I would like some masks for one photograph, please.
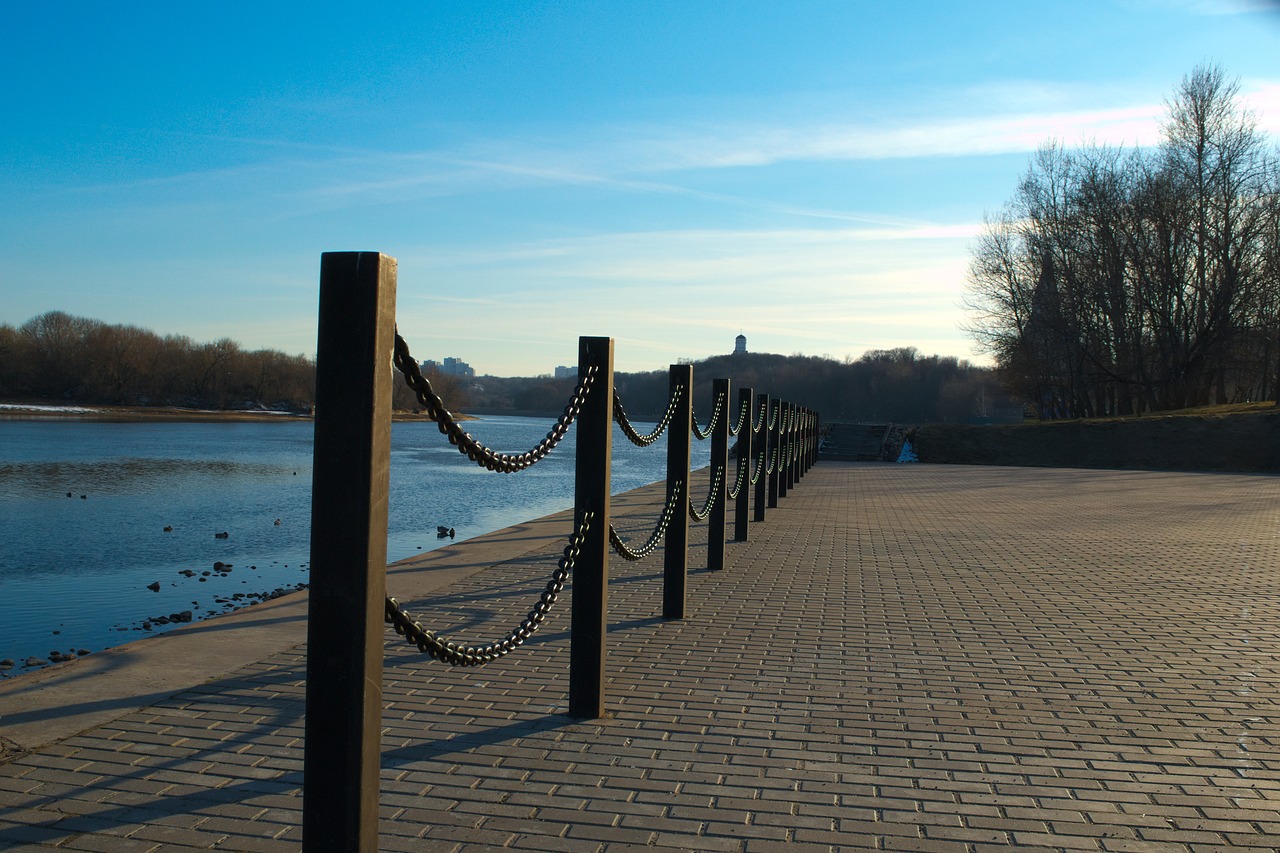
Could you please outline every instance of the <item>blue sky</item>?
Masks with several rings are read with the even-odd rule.
[[[1045,2],[537,2],[271,3],[125,3],[4,0],[0,58],[0,321],[16,325],[50,309],[207,340],[228,336],[247,346],[314,354],[318,259],[323,251],[378,250],[399,259],[399,326],[419,358],[460,357],[483,373],[530,376],[575,361],[578,335],[612,335],[619,370],[656,370],[678,360],[728,352],[741,331],[754,351],[856,357],[868,349],[913,345],[924,352],[973,358],[961,304],[969,249],[983,218],[1010,198],[1034,148],[1047,140],[1142,145],[1157,141],[1164,100],[1198,63],[1218,63],[1239,82],[1263,129],[1280,140],[1280,4],[1271,0],[1140,0]]]

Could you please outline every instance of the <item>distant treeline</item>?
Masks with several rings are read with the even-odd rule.
[[[108,324],[52,310],[16,327],[0,323],[0,399],[40,399],[121,405],[163,405],[226,409],[263,406],[275,409],[303,410],[313,403],[315,362],[301,355],[289,355],[273,350],[246,351],[231,339],[223,338],[211,343],[198,343],[185,336],[162,336],[136,326]]]
[[[915,423],[949,422],[964,423],[976,418],[1019,417],[1021,411],[1002,394],[993,371],[950,357],[920,355],[913,347],[868,352],[858,359],[839,361],[822,357],[750,353],[716,356],[694,363],[694,409],[701,424],[709,417],[713,378],[729,378],[734,388],[748,387],[817,410],[828,420]],[[549,412],[562,408],[576,383],[573,379],[506,379],[482,376],[466,391],[470,405],[478,408]],[[630,417],[656,419],[666,409],[669,381],[667,369],[649,372],[616,374],[615,385]]]
[[[315,363],[310,358],[268,350],[246,351],[230,338],[200,344],[184,336],[164,336],[133,326],[108,324],[52,310],[16,327],[0,324],[0,399],[233,409],[261,407],[302,411],[314,405]],[[856,360],[754,353],[715,356],[695,363],[694,407],[701,423],[709,417],[713,378],[729,378],[735,388],[749,387],[819,411],[829,420],[915,423],[956,422],[1010,414],[1009,406],[998,390],[994,372],[950,357],[923,356],[910,347],[870,352]],[[426,370],[427,377],[452,411],[473,409],[555,413],[565,406],[576,379],[480,377],[471,381]],[[630,417],[656,419],[667,408],[668,370],[616,374],[616,386]],[[420,406],[403,382],[395,382],[394,408],[411,412]]]

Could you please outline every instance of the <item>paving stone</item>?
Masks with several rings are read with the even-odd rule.
[[[659,849],[824,851],[832,849],[1177,851],[1280,848],[1280,537],[1274,536],[1280,477],[824,462],[809,472],[743,543],[728,541],[726,571],[705,572],[707,525],[692,525],[687,619],[662,622],[662,550],[640,564],[611,560],[607,718],[588,722],[565,718],[572,581],[545,626],[520,651],[482,669],[452,669],[429,661],[389,634],[384,675],[382,850],[453,850],[482,846],[537,850]],[[298,849],[306,647],[251,660],[239,671],[0,765],[0,847],[83,849]],[[561,534],[512,540],[493,564],[406,606],[429,627],[467,643],[499,636],[524,617],[564,545]],[[616,497],[616,525],[630,538],[646,535],[662,506],[660,488]]]

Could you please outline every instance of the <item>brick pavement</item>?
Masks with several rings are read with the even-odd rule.
[[[661,554],[635,565],[612,561],[609,718],[584,723],[566,719],[567,613],[559,612],[521,652],[482,669],[452,669],[430,662],[389,634],[385,687],[381,849],[411,851],[498,848],[561,851],[640,848],[737,851],[863,849],[951,851],[1027,850],[1184,851],[1280,847],[1280,670],[1280,478],[1268,476],[824,463],[808,474],[745,544],[730,543],[728,571],[691,575],[688,619],[661,621]],[[0,765],[0,849],[296,851],[299,845],[304,649],[298,646]],[[563,543],[534,538],[511,545],[511,558],[409,606],[428,624],[475,642],[495,635],[523,615]],[[652,488],[621,503],[624,535],[643,540],[661,502]],[[690,564],[700,566],[706,547],[694,544]]]

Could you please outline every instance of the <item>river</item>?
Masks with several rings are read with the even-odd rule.
[[[20,674],[28,657],[99,650],[173,628],[156,619],[189,610],[196,621],[244,606],[275,591],[292,591],[307,582],[313,425],[308,421],[164,423],[118,423],[58,418],[0,421],[0,659],[13,659],[17,665],[0,671],[0,678]],[[490,473],[468,461],[428,422],[393,424],[388,555],[391,562],[448,543],[437,538],[437,525],[453,528],[461,540],[567,508],[573,502],[574,430],[547,459],[515,476]],[[647,449],[635,448],[615,431],[612,477],[615,494],[665,477],[665,440]],[[546,434],[552,420],[488,416],[468,423],[468,430],[487,445],[504,452],[525,452]],[[695,467],[707,464],[708,442],[694,443]]]

